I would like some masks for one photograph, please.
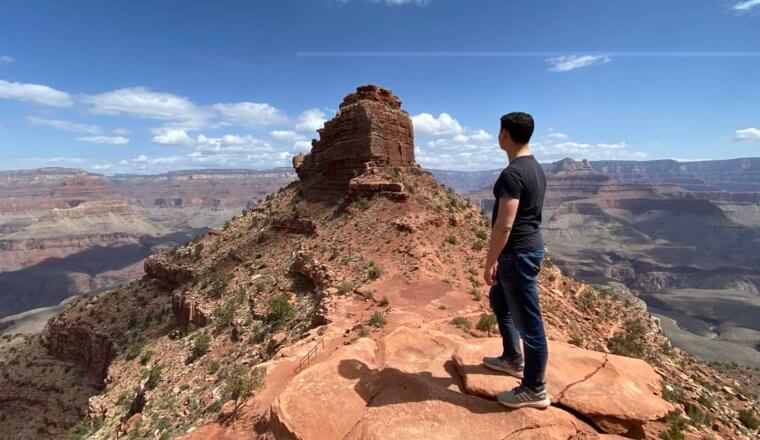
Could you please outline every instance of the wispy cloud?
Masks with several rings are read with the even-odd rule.
[[[15,60],[13,57],[5,55],[1,55],[3,56],[0,56],[0,64],[9,64],[14,62]]]
[[[220,103],[212,105],[212,109],[219,113],[225,123],[230,124],[252,127],[257,127],[281,123],[286,121],[287,117],[281,111],[267,103],[243,102],[236,102],[234,103]]]
[[[570,56],[566,56],[552,57],[545,60],[552,65],[548,71],[557,72],[565,72],[600,64],[605,64],[610,62],[611,58],[605,55],[574,55]]]
[[[758,141],[760,140],[760,129],[752,127],[746,129],[736,130],[734,140],[739,142]]]
[[[96,144],[117,145],[124,145],[129,143],[129,139],[122,136],[104,136],[90,136],[78,137],[77,140],[83,142]]]
[[[22,101],[31,102],[42,105],[57,107],[67,107],[73,105],[73,100],[69,94],[45,85],[27,83],[11,82],[0,79],[0,99],[16,99]]]
[[[388,5],[394,6],[413,5],[424,6],[430,3],[433,0],[369,0],[370,2],[375,3],[382,3]],[[353,0],[335,0],[339,3],[344,4],[348,3]]]
[[[97,134],[101,132],[101,130],[99,126],[77,123],[63,120],[39,118],[39,117],[30,116],[26,118],[28,122],[37,125],[45,126],[64,131],[79,133]]]
[[[100,114],[113,115],[122,115],[146,119],[151,119],[169,121],[175,121],[186,126],[199,127],[204,126],[211,116],[210,112],[196,105],[187,98],[169,93],[155,92],[145,87],[130,87],[111,91],[85,98],[84,102],[89,105],[92,112]]]
[[[760,0],[746,0],[735,4],[733,7],[734,10],[740,13],[752,11],[756,7],[760,6]]]

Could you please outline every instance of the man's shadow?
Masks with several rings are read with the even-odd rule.
[[[450,377],[437,377],[429,372],[409,373],[395,368],[387,367],[380,369],[371,368],[363,362],[355,359],[341,360],[337,370],[342,377],[351,380],[358,380],[354,387],[355,392],[360,395],[370,408],[397,404],[430,401],[437,400],[462,407],[473,413],[481,414],[492,413],[502,413],[510,411],[493,400],[489,400],[464,393],[462,384],[453,361],[448,361],[443,365]],[[451,389],[453,385],[456,389]]]

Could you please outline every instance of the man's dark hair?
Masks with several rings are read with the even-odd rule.
[[[534,130],[534,121],[531,115],[523,112],[512,112],[501,117],[501,129],[507,131],[514,142],[520,144],[527,144],[530,140]]]

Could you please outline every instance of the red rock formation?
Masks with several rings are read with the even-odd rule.
[[[390,90],[375,86],[369,85],[357,88],[356,92],[345,97],[337,115],[319,130],[320,140],[313,140],[311,154],[294,156],[293,164],[307,195],[314,197],[346,192],[351,180],[366,173],[371,167],[414,167],[414,147],[412,122],[408,114],[400,108],[401,102]],[[358,181],[356,190],[360,191],[370,188]],[[394,187],[379,190],[395,191],[401,189]]]
[[[169,262],[164,255],[155,255],[145,260],[144,267],[146,274],[150,277],[157,278],[176,286],[184,284],[192,280],[197,274],[191,269],[187,267]]]
[[[61,320],[56,317],[49,322],[42,334],[42,342],[52,356],[61,359],[73,361],[86,367],[100,381],[105,379],[108,368],[116,353],[113,341],[107,335],[96,332],[90,327],[80,326],[73,326],[69,323]]]

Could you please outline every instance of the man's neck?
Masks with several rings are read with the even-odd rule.
[[[519,157],[527,156],[531,156],[533,154],[528,144],[523,144],[519,149],[514,152],[508,152],[508,157],[510,162],[511,162]]]

